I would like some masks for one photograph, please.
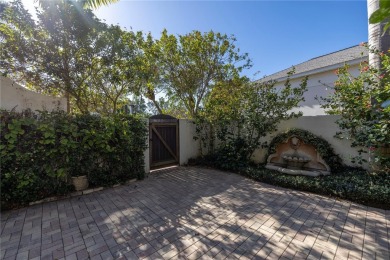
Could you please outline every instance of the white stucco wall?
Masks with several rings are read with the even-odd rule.
[[[297,128],[306,130],[326,140],[333,148],[336,154],[338,154],[346,165],[355,166],[351,161],[351,158],[358,155],[359,148],[351,148],[351,140],[339,139],[334,137],[336,132],[340,131],[337,124],[334,122],[341,116],[331,115],[326,115],[322,116],[304,116],[286,121],[283,122],[277,127],[278,131],[269,136],[265,140],[269,143],[274,137],[280,133],[286,132],[293,128]],[[265,158],[267,150],[265,149],[260,149],[255,152],[253,159],[257,162],[265,162],[266,158]]]
[[[179,122],[179,137],[180,147],[179,149],[180,153],[179,157],[180,163],[180,165],[184,165],[188,163],[188,159],[197,157],[200,155],[199,150],[199,140],[194,140],[193,136],[194,137],[196,133],[196,126],[193,122],[192,120],[180,119]]]
[[[352,166],[359,166],[352,163],[351,158],[358,155],[359,148],[352,148],[350,140],[334,138],[336,132],[340,131],[335,121],[341,116],[331,115],[325,115],[323,116],[302,116],[302,117],[282,122],[277,128],[277,131],[261,140],[269,143],[274,137],[280,133],[286,132],[293,128],[297,128],[306,130],[328,141],[334,150],[341,158],[344,164]],[[186,120],[180,119],[179,122],[180,159],[180,165],[184,165],[188,163],[188,159],[200,156],[199,147],[199,140],[196,141],[192,138],[196,135],[196,127],[191,120]],[[256,150],[252,159],[256,162],[259,163],[265,162],[267,149],[260,149]],[[149,165],[149,149],[145,153],[145,165]]]
[[[340,156],[345,164],[354,166],[350,159],[358,154],[359,148],[351,148],[351,140],[343,140],[333,137],[339,129],[335,122],[339,116],[330,115],[326,115],[325,111],[320,107],[320,103],[314,98],[319,97],[327,97],[333,93],[334,82],[337,80],[336,69],[343,65],[331,67],[327,69],[322,69],[311,73],[308,80],[307,91],[304,95],[305,101],[300,103],[300,107],[294,110],[303,112],[304,116],[297,119],[293,119],[283,122],[277,127],[277,131],[271,135],[267,136],[263,141],[268,141],[268,143],[278,134],[287,131],[292,128],[298,128],[310,131],[310,132],[327,140],[333,148],[336,154]],[[179,126],[180,157],[179,160],[180,165],[184,165],[188,163],[188,159],[200,156],[199,147],[199,142],[193,139],[196,133],[196,127],[191,120],[179,119]],[[265,162],[266,149],[257,149],[252,159],[259,163]],[[298,87],[304,76],[294,75],[291,80],[292,87]],[[352,75],[356,76],[360,73],[359,68],[359,63],[350,64],[350,71]],[[284,87],[284,80],[275,84],[276,89]]]
[[[320,107],[320,103],[315,98],[316,96],[320,97],[326,97],[332,94],[333,92],[334,83],[337,79],[337,75],[335,73],[335,68],[331,68],[328,70],[312,74],[310,74],[308,79],[307,86],[307,90],[304,95],[305,101],[300,103],[300,109],[293,109],[293,111],[302,111],[304,116],[326,115],[325,111]],[[294,78],[290,81],[292,87],[298,87],[304,77],[305,76]],[[350,72],[355,76],[359,75],[359,64],[350,65]],[[284,81],[276,83],[275,87],[279,89],[284,86]]]
[[[10,110],[14,109],[19,112],[26,109],[31,109],[32,111],[39,110],[53,111],[54,110],[61,110],[66,111],[67,105],[66,98],[60,98],[48,96],[43,95],[29,90],[19,85],[10,79],[0,76],[0,108],[3,109]]]

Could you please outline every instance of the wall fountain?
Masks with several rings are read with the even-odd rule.
[[[284,142],[282,142],[276,146],[276,152],[272,154],[268,157],[267,162],[266,168],[276,170],[287,174],[296,175],[318,176],[323,175],[330,175],[330,168],[322,158],[315,148],[312,144],[307,144],[298,136],[291,136]]]

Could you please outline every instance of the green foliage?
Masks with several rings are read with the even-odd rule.
[[[144,58],[139,43],[142,39],[142,32],[135,33],[124,31],[118,26],[104,26],[99,35],[102,49],[93,59],[92,65],[89,71],[90,78],[88,80],[88,104],[92,107],[88,110],[97,112],[101,114],[106,115],[117,112],[120,108],[129,103],[128,98],[129,94],[138,95],[142,92],[140,90],[143,81],[142,62]]]
[[[250,145],[246,144],[244,139],[232,139],[231,141],[217,149],[215,152],[207,154],[196,159],[195,162],[196,164],[200,164],[205,166],[212,167],[224,170],[233,171],[237,171],[239,172],[247,168],[248,166],[253,164],[246,156],[242,156],[247,154],[247,150]]]
[[[383,21],[387,21],[383,30],[383,33],[385,33],[388,29],[390,26],[390,20],[389,22],[390,14],[390,1],[386,0],[379,0],[379,9],[374,12],[373,12],[369,18],[369,22],[372,24],[379,23]]]
[[[317,177],[288,175],[272,170],[267,169],[262,165],[239,165],[223,161],[223,155],[213,154],[192,160],[191,163],[235,172],[261,182],[292,189],[306,191],[315,193],[349,200],[367,205],[386,209],[390,209],[390,175],[381,173],[371,173],[365,170],[359,168],[343,167],[338,168],[336,174]]]
[[[146,139],[146,129],[145,124],[141,119],[121,114],[109,117],[86,115],[71,116],[62,112],[50,113],[43,112],[36,114],[26,111],[21,113],[1,111],[1,152],[0,156],[1,166],[1,202],[9,206],[20,205],[52,195],[58,195],[65,194],[71,190],[69,183],[71,176],[88,175],[91,186],[108,186],[134,178],[144,178],[144,159],[143,155]]]
[[[85,2],[84,7],[89,8],[97,9],[102,6],[105,5],[107,5],[118,2],[120,0],[82,0],[82,2]]]
[[[143,56],[138,42],[142,40],[142,33],[136,33],[124,31],[118,26],[109,26],[96,18],[90,9],[83,9],[84,1],[73,1],[69,0],[57,1],[41,1],[40,6],[37,10],[37,20],[34,20],[25,8],[20,0],[17,0],[7,4],[5,9],[0,12],[0,18],[3,22],[0,27],[0,73],[35,91],[52,95],[68,97],[73,112],[79,112],[83,113],[96,112],[105,115],[115,113],[128,101],[127,96],[131,94],[138,94],[141,83],[141,69],[140,60]]]
[[[298,106],[299,102],[304,101],[303,94],[306,90],[307,78],[303,79],[299,86],[292,87],[290,81],[290,76],[295,72],[291,70],[286,81],[282,88],[276,88],[273,81],[265,82],[259,81],[251,83],[239,78],[232,79],[228,84],[221,83],[216,86],[208,97],[205,108],[196,120],[197,126],[197,134],[196,139],[200,138],[201,144],[201,151],[203,155],[208,152],[222,155],[225,161],[231,163],[236,162],[237,166],[243,163],[248,163],[255,150],[265,145],[262,139],[269,134],[277,130],[278,124],[282,121],[301,116],[301,112],[293,112],[292,109]],[[214,142],[218,145],[217,149],[213,148]]]
[[[107,5],[115,3],[119,1],[120,0],[75,0],[79,2],[80,2],[82,7],[87,8],[97,9],[100,7],[104,5]],[[38,1],[40,4],[46,0],[38,0]]]
[[[342,167],[341,162],[341,158],[336,154],[331,146],[327,141],[322,138],[315,135],[308,131],[301,129],[290,129],[289,131],[280,134],[273,138],[268,148],[268,152],[266,158],[270,155],[276,152],[277,145],[286,141],[289,137],[293,136],[297,136],[302,139],[304,143],[313,145],[324,160],[329,166],[333,172],[337,172]]]
[[[375,50],[368,50],[376,55],[380,55],[382,66],[380,70],[370,66],[366,63],[361,63],[361,71],[359,75],[355,77],[350,73],[348,65],[337,70],[338,79],[335,83],[334,90],[334,94],[329,97],[322,98],[323,103],[322,107],[326,109],[328,113],[341,115],[341,118],[336,122],[341,130],[340,132],[336,133],[336,137],[351,139],[353,147],[362,147],[360,154],[370,152],[370,164],[376,164],[378,170],[390,173],[390,158],[382,155],[380,151],[383,147],[388,147],[390,143],[390,106],[386,107],[381,106],[386,100],[390,100],[390,56]],[[367,161],[363,158],[359,157],[354,159],[361,164]]]
[[[66,96],[71,112],[85,113],[96,112],[105,115],[116,113],[128,102],[128,95],[144,96],[151,101],[159,113],[171,114],[177,117],[194,118],[204,104],[204,99],[218,82],[226,81],[237,76],[243,69],[251,66],[247,54],[241,54],[235,43],[235,37],[213,32],[202,33],[198,31],[179,36],[169,35],[165,29],[159,39],[155,41],[149,33],[145,39],[142,33],[122,30],[119,26],[109,26],[94,16],[93,11],[85,7],[108,3],[114,0],[92,1],[82,0],[40,1],[36,20],[34,20],[19,0],[1,5],[0,18],[3,22],[0,26],[0,73],[37,92],[58,96]],[[160,92],[165,96],[158,99]]]
[[[165,113],[174,115],[180,117],[195,118],[204,104],[205,98],[215,86],[220,82],[227,82],[231,79],[238,76],[242,70],[251,66],[251,62],[246,54],[240,54],[240,50],[236,46],[236,37],[230,36],[212,31],[204,33],[198,31],[194,31],[185,35],[181,35],[177,36],[168,34],[167,30],[164,30],[159,40],[153,40],[150,34],[144,43],[145,59],[145,70],[149,71],[144,92],[147,97],[154,102],[160,113]],[[168,98],[162,104],[156,98],[157,93],[164,92]]]

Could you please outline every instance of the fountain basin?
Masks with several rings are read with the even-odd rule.
[[[265,168],[278,171],[282,173],[288,174],[291,175],[303,175],[307,176],[316,177],[323,175],[328,175],[331,173],[327,171],[317,170],[290,169],[283,167],[275,165],[271,165],[267,164],[265,167]]]
[[[308,158],[303,156],[300,156],[296,154],[287,154],[282,156],[283,160],[286,162],[288,170],[289,169],[302,169],[304,165],[305,164],[311,161],[312,160]]]
[[[309,144],[304,142],[302,138],[296,135],[292,135],[279,143],[274,147],[275,149],[274,153],[268,156],[267,161],[266,168],[278,171],[284,173],[292,175],[298,175],[315,176],[326,175],[330,174],[330,167],[326,163],[318,152],[314,144]]]

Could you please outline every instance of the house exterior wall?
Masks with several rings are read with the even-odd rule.
[[[305,101],[301,102],[299,109],[293,109],[294,112],[302,111],[304,116],[308,116],[325,115],[325,110],[321,108],[319,101],[315,99],[316,96],[321,97],[327,97],[333,93],[334,82],[338,79],[334,68],[328,70],[309,75],[307,87],[307,91],[304,95]],[[290,81],[292,87],[298,87],[304,77],[303,75],[299,77],[293,78]],[[359,73],[359,64],[350,65],[350,72],[356,77]],[[276,83],[275,87],[278,89],[284,87],[284,82],[281,81]]]
[[[60,98],[48,96],[43,95],[29,90],[19,85],[10,79],[0,76],[0,108],[3,109],[10,110],[15,109],[15,111],[19,112],[26,109],[31,109],[32,111],[39,110],[53,111],[54,110],[61,110],[66,111],[67,105],[66,98]]]

